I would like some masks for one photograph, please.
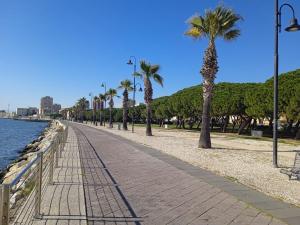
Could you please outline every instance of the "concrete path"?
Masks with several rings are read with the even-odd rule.
[[[88,224],[142,224],[155,225],[174,224],[183,225],[187,224],[202,225],[280,225],[288,223],[292,225],[300,224],[300,213],[299,209],[270,198],[260,193],[199,168],[193,166],[158,151],[124,139],[114,135],[79,124],[72,124],[79,142],[80,155],[83,174],[87,218]]]

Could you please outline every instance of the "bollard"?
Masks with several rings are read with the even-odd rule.
[[[1,185],[0,200],[0,219],[1,225],[8,225],[9,223],[9,204],[10,186],[7,184],[3,184]]]
[[[37,219],[41,219],[41,199],[42,185],[43,167],[43,152],[39,152],[37,155],[38,159],[37,165],[36,180],[35,200],[35,213],[34,217]]]

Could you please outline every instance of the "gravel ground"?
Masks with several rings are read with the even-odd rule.
[[[135,127],[135,133],[128,131],[117,130],[116,126],[112,129],[110,129],[98,126],[97,128],[107,131],[144,145],[149,146],[197,166],[211,171],[222,176],[231,178],[241,183],[251,187],[271,196],[285,201],[300,206],[300,181],[290,181],[286,175],[280,173],[280,169],[273,168],[272,163],[272,142],[269,141],[239,138],[220,134],[211,134],[213,149],[208,150],[197,148],[199,133],[181,130],[153,129],[153,136],[149,137],[145,136],[145,128],[141,127]],[[293,165],[295,153],[295,150],[300,150],[300,146],[279,143],[279,167],[289,167]]]

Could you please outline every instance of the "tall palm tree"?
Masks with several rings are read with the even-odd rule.
[[[122,89],[124,90],[123,93],[123,128],[124,130],[128,130],[127,124],[128,116],[128,107],[129,100],[128,95],[129,91],[132,91],[133,89],[132,85],[133,85],[131,81],[127,79],[122,81],[118,89]]]
[[[83,123],[83,114],[86,109],[87,103],[88,102],[86,98],[84,97],[82,98],[81,98],[77,101],[77,105],[76,103],[78,110],[81,123],[82,121]]]
[[[106,98],[106,95],[104,94],[99,94],[99,98],[98,96],[99,102],[99,110],[100,116],[99,114],[100,118],[100,126],[103,126],[103,120],[102,115],[104,108],[104,102]]]
[[[235,40],[240,34],[240,30],[236,26],[237,22],[241,20],[242,18],[232,10],[220,6],[213,10],[207,10],[204,16],[197,15],[190,18],[188,22],[190,26],[186,34],[187,35],[197,39],[203,38],[207,38],[209,42],[208,47],[205,52],[202,68],[200,72],[203,77],[203,106],[201,132],[199,143],[199,148],[211,148],[210,127],[210,114],[212,97],[214,85],[214,81],[219,68],[218,64],[216,47],[215,45],[215,41],[217,38],[221,38],[227,41]]]
[[[114,89],[110,88],[107,92],[106,94],[109,101],[110,118],[109,121],[109,128],[113,128],[112,117],[112,112],[114,105],[114,97],[117,97],[117,93],[116,89]]]
[[[135,76],[138,76],[142,78],[144,82],[144,98],[146,106],[146,112],[147,110],[146,117],[147,124],[146,127],[146,135],[148,136],[152,136],[151,121],[152,119],[151,106],[153,94],[153,90],[151,80],[151,78],[156,82],[162,86],[163,86],[163,80],[162,76],[158,74],[160,67],[159,65],[152,65],[149,63],[144,62],[146,61],[141,61],[140,64],[141,71],[140,72],[135,74]]]

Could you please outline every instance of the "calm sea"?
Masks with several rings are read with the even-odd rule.
[[[39,136],[43,130],[49,125],[45,122],[29,122],[16,120],[4,119],[0,119],[0,170],[6,167],[12,160],[16,159],[19,153],[18,152],[24,148],[28,144]]]

